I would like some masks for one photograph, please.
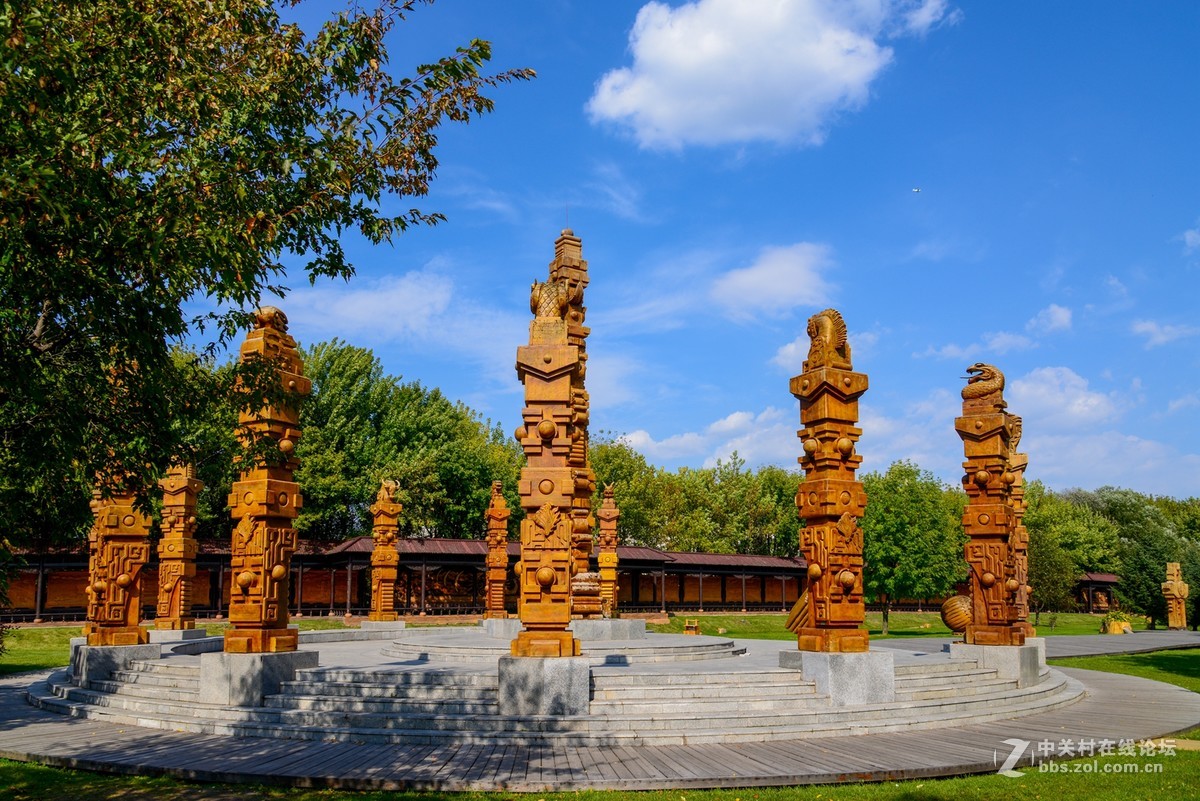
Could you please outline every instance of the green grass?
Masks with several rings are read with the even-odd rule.
[[[71,638],[81,636],[82,630],[80,626],[52,627],[20,627],[9,629],[5,635],[6,652],[0,656],[0,676],[64,666],[69,660],[69,642]],[[293,620],[303,630],[312,630],[346,628],[342,618],[307,617]],[[222,633],[228,627],[228,623],[203,622],[200,626],[213,635]]]
[[[1021,778],[1009,778],[991,774],[971,777],[871,784],[825,785],[785,788],[751,788],[728,790],[678,790],[642,792],[600,791],[523,794],[507,792],[486,793],[412,792],[397,793],[291,789],[243,785],[215,785],[193,784],[162,778],[120,777],[57,769],[37,765],[0,760],[0,786],[11,801],[76,801],[80,799],[119,799],[123,801],[199,801],[265,801],[279,799],[290,801],[434,801],[643,801],[998,801],[1046,801],[1050,799],[1087,799],[1091,801],[1130,801],[1134,799],[1186,799],[1200,795],[1200,752],[1179,751],[1172,757],[1113,757],[1096,760],[1097,772],[1048,773],[1026,770]],[[1103,765],[1113,763],[1146,765],[1162,764],[1162,773],[1129,773],[1103,775]],[[1076,761],[1081,771],[1093,760]]]
[[[779,613],[769,614],[692,614],[682,613],[672,617],[667,624],[648,624],[648,630],[666,633],[682,633],[685,618],[696,618],[699,622],[701,633],[707,635],[722,635],[734,638],[791,640],[795,636],[783,627],[787,616]],[[889,637],[949,637],[953,634],[942,622],[938,611],[925,612],[891,612],[889,616]],[[1082,613],[1057,613],[1054,617],[1054,627],[1050,627],[1051,615],[1042,614],[1037,632],[1042,635],[1074,635],[1099,633],[1101,616]],[[873,638],[882,639],[882,612],[867,612],[865,624]],[[1143,619],[1136,619],[1132,625],[1136,630],[1146,627]]]
[[[1138,654],[1101,655],[1053,659],[1047,661],[1052,665],[1102,671],[1137,676],[1183,687],[1194,692],[1200,692],[1200,649],[1169,650]]]

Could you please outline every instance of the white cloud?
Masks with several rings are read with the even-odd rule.
[[[605,410],[626,403],[639,397],[632,380],[642,369],[640,364],[634,359],[614,353],[610,350],[598,354],[595,348],[589,348],[587,363],[586,382],[592,410]]]
[[[583,187],[589,195],[584,204],[605,210],[622,219],[634,221],[642,221],[643,215],[640,206],[642,193],[641,188],[624,173],[619,166],[613,163],[605,163],[595,166],[592,179],[586,182]]]
[[[1185,230],[1181,235],[1185,247],[1185,251],[1189,253],[1200,250],[1200,224],[1195,228]]]
[[[1049,429],[1044,431],[1032,430],[1027,423],[1021,449],[1030,454],[1029,479],[1040,478],[1055,490],[1076,487],[1092,488],[1107,485],[1126,487],[1140,492],[1184,498],[1200,495],[1200,455],[1181,453],[1171,445],[1111,430],[1065,433]]]
[[[1040,367],[1019,378],[1009,381],[1005,394],[1009,404],[1009,411],[1023,417],[1025,430],[1091,429],[1114,420],[1118,414],[1118,407],[1111,396],[1090,390],[1087,380],[1067,367]]]
[[[593,121],[613,122],[630,129],[640,146],[678,148],[687,144],[712,145],[756,141],[820,145],[837,114],[862,108],[869,98],[871,83],[892,60],[894,51],[875,40],[887,35],[922,35],[941,21],[951,21],[943,0],[916,3],[892,0],[858,3],[835,3],[807,0],[768,3],[739,0],[696,0],[673,8],[661,2],[649,2],[639,10],[628,40],[634,63],[603,75],[586,107]]]
[[[1146,342],[1145,346],[1147,349],[1169,343],[1176,340],[1200,334],[1200,327],[1185,325],[1178,325],[1162,324],[1149,320],[1139,320],[1132,324],[1131,329],[1134,334],[1146,337]]]
[[[1184,409],[1200,407],[1200,393],[1191,393],[1178,398],[1174,399],[1169,402],[1167,407],[1168,413],[1173,413]]]
[[[1027,350],[1037,347],[1037,343],[1024,335],[1001,331],[983,334],[981,342],[962,345],[952,343],[939,347],[930,346],[924,353],[914,353],[914,357],[932,357],[945,360],[972,360],[983,354],[1002,355],[1015,351]]]
[[[1054,304],[1050,305],[1036,314],[1026,325],[1026,331],[1037,333],[1044,333],[1062,330],[1069,330],[1072,325],[1072,313],[1071,309]]]
[[[798,306],[819,306],[828,303],[833,287],[824,279],[823,272],[833,267],[829,246],[805,242],[788,246],[764,248],[754,263],[747,267],[732,270],[717,278],[710,291],[710,298],[736,318],[746,318],[762,313],[777,315],[786,313]]]
[[[655,440],[649,432],[641,429],[622,435],[619,439],[641,453],[653,462],[659,462],[684,458],[694,458],[704,453],[706,444],[705,438],[699,433],[691,432],[671,436],[661,440]]]

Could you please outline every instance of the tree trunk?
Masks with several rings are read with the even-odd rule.
[[[888,635],[889,631],[889,622],[890,600],[885,594],[883,598],[882,625],[881,635]]]

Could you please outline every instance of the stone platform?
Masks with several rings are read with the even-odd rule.
[[[587,715],[549,716],[499,714],[496,661],[480,654],[457,660],[437,656],[461,636],[469,647],[495,651],[477,629],[405,635],[394,642],[319,642],[320,665],[300,672],[260,707],[227,707],[198,702],[199,655],[182,653],[137,662],[83,688],[70,684],[64,671],[27,682],[23,725],[59,733],[63,741],[0,734],[0,755],[67,765],[169,773],[194,778],[385,788],[546,790],[591,787],[651,788],[783,784],[941,775],[988,770],[1006,738],[1111,736],[1116,739],[1158,736],[1200,724],[1200,696],[1154,682],[1082,671],[1041,670],[1035,686],[1020,688],[978,664],[940,652],[892,648],[896,697],[889,703],[836,707],[797,671],[779,668],[780,652],[792,643],[651,635],[648,646],[668,650],[678,640],[681,660],[662,653],[645,660],[609,661],[614,652],[591,654],[591,704]],[[10,718],[19,692],[11,680],[0,687],[3,714]],[[67,738],[64,719],[53,711],[76,718]],[[80,726],[86,726],[90,745],[79,741]],[[245,738],[229,750],[227,735]]]

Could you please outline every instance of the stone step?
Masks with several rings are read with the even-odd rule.
[[[667,686],[639,685],[629,686],[613,686],[597,683],[592,686],[592,701],[670,701],[678,699],[693,702],[720,700],[736,701],[740,699],[752,700],[765,698],[800,697],[814,696],[816,692],[815,685],[811,682],[793,680],[790,684],[769,685],[759,684],[741,686],[735,685],[715,689],[713,685],[701,685],[675,684]]]
[[[896,687],[896,696],[897,700],[965,699],[984,694],[990,694],[996,690],[1013,689],[1017,687],[1017,681],[993,678],[977,680],[969,684],[961,685],[926,686],[916,688]]]
[[[296,674],[298,681],[397,687],[408,686],[474,686],[495,688],[498,682],[497,673],[494,667],[490,670],[463,671],[435,670],[413,671],[393,671],[313,668],[299,670]]]
[[[496,715],[497,707],[495,697],[477,700],[440,698],[436,699],[350,697],[349,696],[307,695],[272,695],[264,699],[265,708],[327,712],[360,712],[409,716],[437,714],[448,715]]]
[[[593,671],[593,686],[598,688],[699,686],[708,687],[719,691],[747,685],[762,687],[792,687],[811,683],[804,680],[798,671],[782,669],[762,670],[744,670],[732,669],[728,671],[714,672],[671,673],[641,672],[619,672]]]
[[[280,694],[291,696],[332,696],[350,698],[428,700],[495,700],[497,692],[496,686],[478,685],[455,686],[451,685],[423,685],[419,684],[405,685],[357,683],[340,683],[321,681],[287,681],[281,683]]]
[[[194,680],[199,680],[200,670],[199,664],[188,664],[176,659],[163,659],[161,660],[135,660],[130,663],[129,670],[150,675],[161,675],[192,678]]]
[[[30,702],[65,714],[119,723],[234,736],[270,736],[294,739],[378,743],[434,744],[440,743],[614,745],[660,745],[690,743],[755,741],[903,730],[908,728],[958,725],[1000,719],[1068,704],[1082,696],[1082,685],[1057,673],[1050,682],[994,699],[977,698],[968,703],[920,702],[845,708],[778,717],[773,726],[761,726],[764,715],[697,720],[695,714],[682,719],[627,717],[619,728],[608,717],[591,715],[574,718],[501,718],[497,716],[426,716],[406,720],[398,717],[355,714],[319,714],[268,709],[230,709],[199,704],[150,703],[66,686],[67,699],[57,697],[64,685],[54,687],[52,693],[30,688]],[[649,725],[647,720],[659,720],[662,725]],[[87,695],[94,703],[78,702]]]
[[[897,675],[895,681],[897,689],[903,687],[907,689],[914,689],[919,687],[942,686],[958,686],[967,687],[976,682],[996,678],[997,672],[993,669],[981,669],[977,668],[972,670],[946,671],[932,673]]]
[[[828,697],[813,693],[765,697],[761,696],[730,699],[725,698],[715,699],[681,697],[673,699],[629,699],[593,698],[590,706],[591,714],[609,717],[618,717],[634,715],[679,718],[713,718],[732,715],[736,716],[752,713],[765,715],[790,714],[798,710],[805,710],[828,704]]]
[[[199,686],[199,677],[198,673],[194,676],[161,672],[144,672],[136,670],[119,670],[112,673],[112,681],[132,686],[195,689]]]
[[[130,684],[122,681],[93,681],[89,683],[88,689],[110,694],[128,696],[143,700],[194,701],[198,699],[199,693],[197,687],[187,688],[179,688],[155,685]]]
[[[948,659],[923,659],[913,662],[904,662],[896,664],[895,673],[897,677],[911,675],[923,675],[942,672],[953,673],[963,670],[978,669],[978,664],[975,660],[963,659],[946,660]]]

